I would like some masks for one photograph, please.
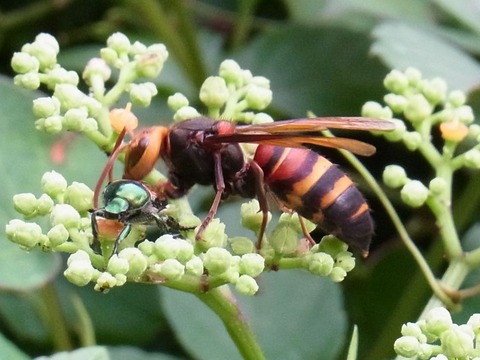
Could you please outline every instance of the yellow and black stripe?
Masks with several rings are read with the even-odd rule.
[[[336,236],[364,252],[368,251],[373,233],[373,224],[368,205],[364,197],[348,176],[335,165],[322,156],[312,150],[297,148],[290,148],[267,145],[260,145],[257,149],[254,159],[264,172],[265,183],[270,191],[287,207],[295,211],[305,218],[314,222],[323,230]]]

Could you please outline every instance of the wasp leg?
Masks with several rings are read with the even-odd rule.
[[[208,225],[214,217],[217,212],[219,204],[222,198],[225,188],[225,184],[224,180],[222,167],[221,162],[221,155],[219,151],[214,152],[215,176],[215,180],[216,194],[213,202],[209,211],[207,215],[200,226],[195,237],[196,241],[200,239],[203,232]]]
[[[259,231],[257,240],[256,245],[256,249],[260,250],[262,246],[262,241],[265,233],[268,220],[268,210],[269,210],[265,187],[264,177],[264,173],[261,167],[254,161],[250,161],[250,168],[253,172],[255,179],[255,183],[256,195],[259,202],[260,211],[262,212],[262,222],[261,227]]]

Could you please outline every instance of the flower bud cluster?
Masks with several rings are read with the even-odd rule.
[[[446,83],[442,78],[424,79],[419,71],[413,68],[409,68],[404,71],[393,70],[385,77],[384,84],[389,93],[384,96],[384,101],[388,106],[384,107],[376,102],[369,102],[364,105],[361,113],[365,116],[393,119],[398,123],[395,131],[383,134],[389,141],[403,141],[407,148],[412,151],[416,150],[425,142],[429,142],[431,134],[424,131],[424,123],[428,122],[430,126],[438,124],[442,138],[447,142],[459,143],[468,136],[477,137],[476,126],[471,127],[474,120],[473,112],[470,106],[465,105],[466,95],[458,90],[449,91]],[[402,116],[414,130],[408,130],[406,125],[400,120],[394,119],[394,116]]]
[[[128,93],[133,104],[140,106],[148,106],[157,92],[155,84],[149,81],[137,82],[139,78],[153,79],[159,75],[168,56],[168,52],[163,44],[147,46],[139,42],[131,43],[127,37],[120,33],[115,33],[108,38],[106,47],[100,51],[100,57],[91,59],[86,66],[81,76],[89,88],[88,94],[79,89],[79,77],[76,72],[64,70],[57,62],[57,55],[59,51],[59,44],[51,35],[42,33],[38,35],[33,43],[24,45],[20,52],[15,53],[11,62],[12,67],[18,74],[15,78],[16,84],[31,89],[36,89],[43,83],[52,91],[52,96],[39,98],[34,101],[33,112],[37,119],[35,123],[37,130],[55,134],[64,130],[93,134],[99,130],[108,138],[112,130],[108,126],[108,112],[110,107],[118,101],[124,92]],[[107,81],[112,82],[114,70],[118,70],[115,84],[108,90],[106,85]]]
[[[6,226],[6,234],[9,239],[27,249],[39,246],[46,250],[61,251],[73,251],[79,248],[87,248],[91,239],[90,219],[88,211],[93,206],[93,191],[82,183],[74,182],[69,185],[63,176],[54,171],[43,174],[41,183],[44,193],[38,197],[30,193],[17,194],[13,197],[14,207],[25,219],[12,219]],[[48,232],[44,233],[41,226],[37,223],[24,221],[48,217]]]
[[[466,324],[458,325],[453,323],[450,313],[443,307],[431,309],[426,315],[425,318],[414,323],[403,324],[401,332],[402,336],[395,341],[394,348],[397,354],[404,357],[414,359],[437,359],[435,360],[448,359],[473,359],[479,356],[480,345],[478,341],[480,333],[480,315],[476,314],[472,315]]]
[[[201,86],[199,97],[201,101],[207,108],[209,117],[251,123],[273,122],[273,119],[268,115],[261,112],[254,112],[265,109],[270,103],[272,99],[272,93],[269,80],[261,76],[253,76],[249,70],[241,69],[237,62],[233,60],[225,60],[220,65],[218,75],[208,77]],[[200,116],[200,112],[191,106],[184,95],[177,93],[170,97],[168,103],[171,108],[175,111],[174,120],[179,121],[189,119]]]

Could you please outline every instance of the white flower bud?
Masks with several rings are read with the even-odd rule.
[[[112,49],[119,54],[124,54],[129,52],[131,47],[131,44],[127,36],[119,32],[112,34],[107,40],[107,46]]]
[[[238,292],[245,295],[249,295],[249,296],[253,295],[258,291],[259,287],[255,279],[248,275],[241,275],[235,284],[235,287]]]
[[[125,248],[118,253],[118,258],[125,259],[128,263],[128,271],[126,274],[129,276],[135,277],[140,275],[146,270],[147,266],[147,260],[145,256],[139,249],[135,248]]]
[[[39,60],[35,57],[27,53],[23,52],[15,52],[12,58],[11,63],[12,68],[16,73],[20,74],[33,73],[37,73],[39,70],[40,64]]]
[[[34,115],[38,118],[47,117],[60,114],[60,104],[57,98],[53,97],[39,97],[33,101],[33,111]]]
[[[209,76],[203,83],[200,89],[199,95],[200,99],[207,107],[216,109],[222,107],[226,103],[229,98],[230,94],[225,81],[222,77],[216,76]]]
[[[265,265],[265,260],[260,254],[254,253],[249,253],[241,256],[240,262],[239,263],[239,267],[240,273],[255,277],[259,276],[263,272]]]
[[[219,247],[213,247],[208,249],[203,258],[204,267],[207,269],[210,275],[217,275],[225,273],[230,267],[232,263],[232,255],[226,249]]]
[[[394,69],[385,77],[384,81],[384,85],[386,89],[396,94],[403,94],[407,90],[409,83],[407,76],[399,70]]]
[[[14,242],[28,249],[30,249],[36,246],[41,243],[45,240],[45,235],[42,234],[42,229],[38,224],[34,223],[28,223],[18,219],[12,219],[6,226],[6,234],[10,241]]]
[[[334,264],[334,260],[331,255],[327,254],[323,252],[318,252],[311,255],[309,259],[308,266],[308,270],[312,273],[316,275],[323,276],[329,276],[333,270]]]
[[[405,171],[404,168],[398,165],[387,165],[384,170],[383,175],[383,181],[388,187],[393,188],[398,188],[404,185],[409,180]]]
[[[169,107],[174,111],[178,111],[180,108],[185,107],[189,105],[189,101],[184,94],[178,92],[173,95],[169,96],[167,102]]]
[[[47,172],[42,176],[41,183],[41,187],[44,192],[53,198],[55,198],[59,195],[64,193],[67,187],[67,183],[66,179],[62,175],[55,171]]]
[[[82,250],[78,250],[77,252],[69,256],[67,263],[68,267],[64,272],[64,276],[72,283],[78,286],[84,286],[88,284],[92,279],[94,275],[95,271],[86,252]]]
[[[411,180],[406,183],[403,187],[401,191],[401,197],[404,202],[408,205],[412,207],[419,207],[423,205],[427,198],[429,193],[428,189],[420,181],[416,180]]]
[[[76,209],[70,205],[66,204],[56,204],[52,210],[50,217],[50,221],[53,226],[58,224],[62,224],[68,229],[73,228],[77,228],[80,226],[81,220],[80,216]]]

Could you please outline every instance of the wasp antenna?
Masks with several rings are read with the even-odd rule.
[[[94,198],[93,200],[95,209],[98,208],[98,202],[99,194],[103,185],[105,178],[108,176],[111,181],[113,168],[114,163],[118,156],[118,155],[123,148],[123,146],[121,146],[122,142],[125,137],[127,130],[125,126],[120,133],[116,141],[112,152],[96,184],[94,192]]]

